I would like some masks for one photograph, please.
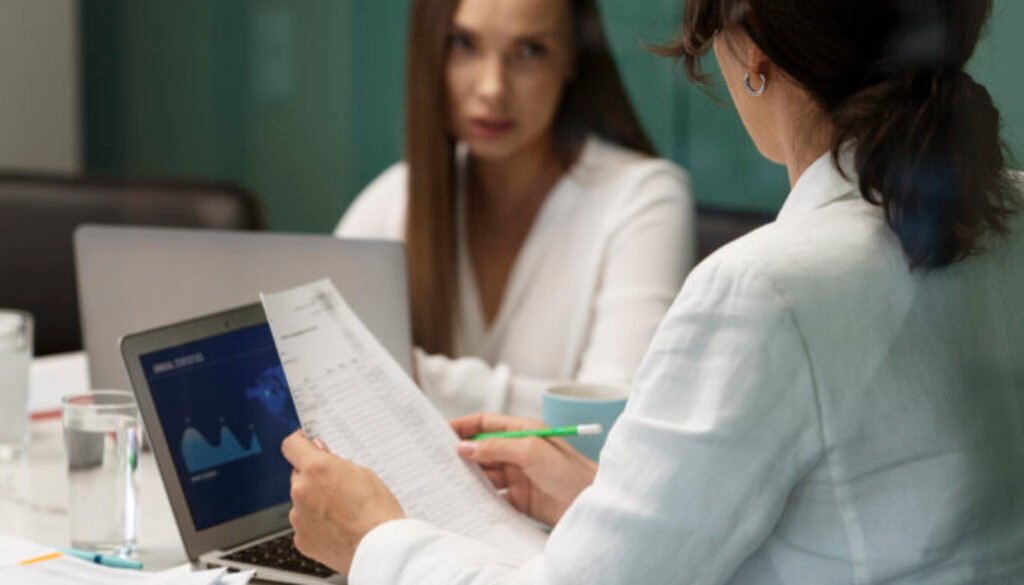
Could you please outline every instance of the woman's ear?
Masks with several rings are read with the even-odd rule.
[[[747,65],[747,71],[754,80],[762,76],[767,80],[771,80],[774,69],[772,63],[765,53],[748,37],[744,35],[743,43],[745,56],[745,61]]]
[[[737,27],[733,27],[729,30],[718,33],[714,39],[714,50],[720,66],[724,73],[741,78],[745,73],[756,79],[760,73],[767,75],[767,68],[770,63],[765,55],[746,33]]]

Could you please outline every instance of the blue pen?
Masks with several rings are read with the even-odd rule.
[[[141,562],[112,555],[104,555],[82,550],[66,548],[57,548],[58,552],[87,561],[110,567],[128,569],[142,570],[143,566]]]

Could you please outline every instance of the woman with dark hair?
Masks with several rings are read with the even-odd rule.
[[[418,380],[426,393],[448,417],[484,410],[539,417],[541,392],[556,381],[579,380],[628,383],[694,259],[693,214],[686,175],[674,164],[653,157],[653,150],[632,109],[607,44],[594,0],[417,0],[411,5],[406,106],[406,160],[389,169],[363,192],[339,224],[337,236],[399,239],[406,243]]]
[[[987,91],[964,72],[993,6],[990,0],[687,0],[681,40],[663,52],[683,57],[692,76],[700,79],[699,59],[713,49],[738,112],[762,154],[787,167],[793,187],[776,222],[724,247],[694,270],[657,334],[638,374],[628,407],[611,432],[595,471],[559,441],[505,439],[463,443],[458,451],[480,465],[521,511],[554,526],[543,555],[521,567],[479,542],[408,518],[372,472],[317,449],[299,434],[286,439],[282,449],[295,466],[292,520],[299,549],[351,575],[353,584],[508,584],[675,583],[780,585],[1024,583],[1024,227],[1019,209],[1024,184],[1005,167],[997,113]],[[531,422],[498,415],[475,415],[453,422],[460,435],[528,426]]]

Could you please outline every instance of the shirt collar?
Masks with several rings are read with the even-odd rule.
[[[853,155],[852,150],[846,149],[840,152],[839,160],[842,168],[848,170],[845,177],[834,164],[831,152],[827,152],[809,166],[798,180],[787,197],[778,216],[780,220],[788,217],[817,209],[858,190],[855,173],[853,173]]]

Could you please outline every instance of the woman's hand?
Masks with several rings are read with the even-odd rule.
[[[295,531],[294,542],[297,549],[306,556],[318,561],[343,574],[347,574],[357,547],[364,536],[374,528],[388,521],[405,517],[400,505],[388,488],[372,471],[331,454],[322,443],[308,440],[299,430],[283,441],[281,451],[294,468],[291,479],[291,496],[293,505],[289,515],[290,522]]]
[[[491,482],[499,489],[507,489],[507,498],[517,510],[551,526],[555,525],[582,490],[592,483],[598,466],[561,439],[530,437],[514,439],[491,439],[479,441],[463,441],[457,451],[464,459],[480,464]],[[492,414],[475,414],[450,421],[460,438],[467,439],[479,433],[541,428],[545,427],[543,422]]]

